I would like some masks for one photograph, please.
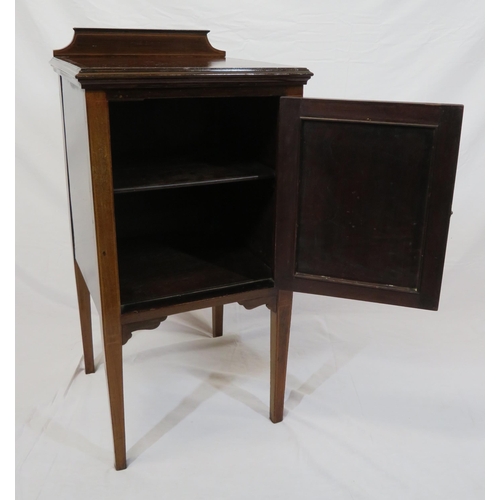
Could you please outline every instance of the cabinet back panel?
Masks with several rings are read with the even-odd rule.
[[[217,245],[218,241],[223,246],[244,246],[255,252],[270,268],[273,261],[272,256],[274,213],[274,182],[270,180],[252,182],[140,192],[115,195],[115,205],[117,238],[149,237],[167,239],[178,245]]]
[[[110,114],[113,158],[114,168],[119,168],[121,160],[129,162],[131,158],[135,159],[164,160],[171,162],[178,160],[203,161],[221,161],[257,159],[274,168],[276,149],[276,134],[279,97],[240,97],[238,98],[196,98],[174,99],[152,99],[140,101],[110,102]]]

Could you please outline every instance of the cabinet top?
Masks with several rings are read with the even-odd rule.
[[[239,85],[244,83],[282,85],[304,85],[313,74],[305,68],[288,67],[267,63],[234,59],[226,59],[225,52],[212,47],[207,37],[208,31],[194,30],[156,30],[75,28],[73,41],[65,48],[55,51],[51,64],[58,73],[70,79],[75,79],[81,87],[97,89],[106,88],[155,87],[172,84],[181,85],[203,85],[210,84]]]

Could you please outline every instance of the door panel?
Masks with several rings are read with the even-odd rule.
[[[282,98],[280,112],[280,149],[277,175],[278,182],[276,250],[276,279],[278,287],[299,291],[437,310],[438,305],[452,197],[463,107],[459,106]]]

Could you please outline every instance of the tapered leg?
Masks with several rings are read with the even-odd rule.
[[[270,419],[274,424],[283,420],[285,387],[290,328],[291,320],[292,304],[293,292],[279,290],[277,295],[276,304],[276,311],[271,311],[271,383],[270,406]]]
[[[84,94],[86,110],[90,160],[97,257],[100,300],[98,307],[101,317],[104,352],[109,394],[115,455],[115,466],[117,470],[124,469],[126,464],[123,388],[122,349],[121,309],[115,222],[114,213],[114,200],[111,155],[111,146],[108,97],[104,91],[87,90]]]
[[[124,414],[123,379],[122,352],[121,331],[119,337],[109,331],[116,328],[115,324],[108,325],[105,323],[112,323],[103,318],[103,337],[105,360],[106,371],[110,404],[112,427],[115,457],[115,466],[116,470],[126,469],[125,427]],[[119,323],[117,328],[120,329]]]
[[[74,261],[76,283],[78,300],[80,321],[83,347],[85,371],[85,374],[94,373],[95,369],[93,353],[93,346],[91,320],[91,311],[90,294],[77,262]]]
[[[212,317],[213,333],[213,337],[219,337],[223,335],[223,311],[224,305],[214,306],[212,309]]]

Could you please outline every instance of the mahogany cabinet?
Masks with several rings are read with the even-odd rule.
[[[454,105],[302,99],[303,86],[313,74],[306,69],[229,59],[209,44],[206,31],[77,29],[71,45],[55,52],[51,62],[60,78],[75,268],[86,373],[94,372],[90,310],[91,295],[100,314],[111,410],[116,469],[126,468],[122,364],[122,346],[136,330],[156,328],[170,314],[210,307],[213,312],[213,336],[222,336],[223,304],[237,302],[250,309],[264,304],[271,310],[271,421],[282,421],[289,332],[294,291],[429,309],[438,307],[457,160],[463,107]]]

